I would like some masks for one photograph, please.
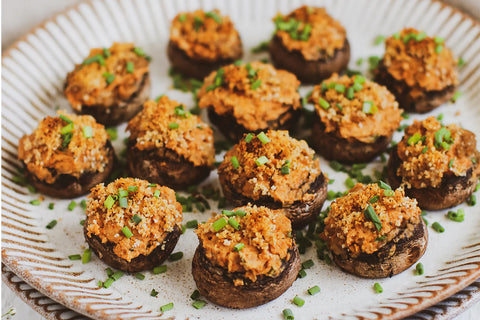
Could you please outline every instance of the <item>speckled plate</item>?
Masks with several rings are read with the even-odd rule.
[[[312,248],[301,258],[314,260],[315,264],[308,272],[308,277],[299,280],[279,298],[263,306],[246,310],[231,310],[208,303],[201,311],[193,308],[189,297],[195,287],[190,271],[193,252],[198,242],[191,228],[182,236],[175,251],[184,251],[184,259],[167,263],[169,270],[159,276],[147,271],[143,282],[130,275],[124,276],[107,289],[97,287],[97,282],[106,278],[105,265],[95,256],[89,264],[68,260],[68,255],[81,253],[86,247],[79,222],[84,216],[82,209],[66,210],[69,202],[46,197],[40,206],[29,205],[29,201],[41,197],[12,182],[20,163],[16,159],[18,141],[21,136],[31,132],[41,118],[55,113],[55,106],[70,109],[62,94],[63,81],[67,73],[88,54],[90,48],[108,46],[114,41],[134,41],[152,56],[152,98],[163,93],[192,106],[191,95],[173,90],[167,74],[169,65],[165,54],[170,20],[179,11],[201,7],[207,9],[217,8],[231,16],[239,30],[247,50],[268,38],[273,30],[271,19],[277,11],[287,12],[301,5],[301,1],[257,1],[251,0],[219,1],[98,0],[80,4],[48,21],[25,36],[4,54],[2,74],[2,262],[17,275],[41,293],[75,311],[95,319],[153,319],[174,317],[180,319],[280,319],[283,308],[291,308],[298,319],[401,319],[435,304],[464,288],[480,276],[480,217],[477,207],[465,207],[465,222],[458,223],[447,220],[443,211],[428,213],[427,220],[440,222],[446,230],[442,235],[430,229],[430,239],[426,254],[420,259],[426,269],[424,276],[415,276],[412,268],[392,278],[377,280],[359,279],[317,259]],[[444,37],[448,46],[468,63],[461,70],[461,97],[455,105],[447,104],[434,111],[433,115],[444,114],[444,123],[455,122],[479,135],[480,105],[480,25],[452,8],[432,0],[331,0],[306,3],[327,7],[328,11],[345,25],[352,48],[352,69],[357,58],[383,54],[381,46],[373,46],[373,39],[379,34],[391,34],[406,26],[413,26],[430,34]],[[336,182],[329,186],[332,191],[344,190],[345,174],[333,172],[322,159],[323,168]],[[210,212],[185,214],[185,221],[196,219],[202,222],[211,216]],[[301,309],[290,302],[296,294],[307,300]],[[320,285],[321,293],[311,297],[305,291],[313,285]],[[121,134],[115,145],[117,152],[121,151],[125,125],[118,128]],[[371,286],[378,280],[385,290],[382,294],[375,294]],[[174,309],[161,314],[159,307],[170,302],[174,302]],[[244,61],[264,58],[266,54],[254,55],[247,52]],[[217,175],[214,171],[206,183],[218,187]],[[53,218],[59,221],[54,229],[48,231],[45,227]],[[384,164],[375,160],[367,170],[379,169]],[[159,293],[156,298],[149,296],[154,287]],[[49,202],[55,202],[55,210],[47,210]],[[304,95],[310,88],[301,88]]]

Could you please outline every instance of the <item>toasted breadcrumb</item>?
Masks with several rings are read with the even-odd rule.
[[[297,201],[310,201],[315,195],[307,193],[313,183],[322,173],[319,160],[314,158],[315,153],[304,140],[297,140],[289,136],[288,131],[269,130],[266,134],[271,141],[265,144],[255,137],[248,143],[243,138],[229,151],[225,155],[224,159],[218,169],[219,179],[223,185],[229,185],[234,189],[233,191],[256,201],[261,197],[268,196],[285,205],[289,205]],[[268,162],[260,166],[256,164],[256,160],[263,156],[267,158]],[[238,159],[239,167],[235,169],[231,159],[234,155]],[[286,165],[289,169],[289,174],[282,174],[282,169]]]
[[[59,117],[47,117],[42,120],[32,134],[23,136],[19,141],[18,152],[18,159],[22,161],[26,166],[27,170],[38,179],[52,185],[62,174],[73,176],[77,178],[87,173],[94,173],[103,172],[107,165],[109,149],[107,147],[107,142],[109,137],[103,125],[96,123],[94,118],[90,116],[80,116],[69,114],[62,110],[57,113],[66,117],[73,122],[73,126],[71,139],[67,146],[63,148],[64,136],[61,131],[68,123]],[[88,138],[84,136],[83,127],[90,127],[92,130],[92,136]]]
[[[253,62],[248,64],[230,65],[224,67],[223,84],[212,90],[207,89],[214,84],[217,71],[213,72],[205,78],[204,84],[198,93],[199,104],[200,108],[212,107],[218,115],[232,114],[239,124],[252,131],[268,127],[268,122],[277,120],[279,116],[292,109],[301,109],[300,95],[297,91],[300,83],[294,75],[286,71],[276,69],[271,65],[258,62]],[[258,88],[252,89],[252,83],[258,79],[260,84]],[[254,81],[249,75],[248,68],[255,71]]]
[[[130,99],[140,88],[145,76],[149,70],[149,61],[145,55],[140,55],[134,52],[135,46],[130,43],[115,43],[108,49],[109,55],[105,53],[105,49],[101,48],[92,49],[90,53],[83,63],[76,65],[74,70],[67,75],[66,84],[64,93],[74,109],[78,111],[82,111],[82,106],[109,107],[120,105]],[[103,64],[96,62],[85,64],[85,61],[98,55],[102,56]],[[127,70],[127,63],[133,64],[133,70]],[[108,81],[110,75],[113,75],[113,80],[110,84]]]
[[[404,81],[408,86],[412,88],[410,95],[414,99],[422,95],[427,91],[440,91],[450,86],[458,86],[458,72],[456,67],[457,63],[450,49],[446,47],[444,43],[431,37],[426,36],[423,40],[419,41],[412,39],[406,41],[406,36],[420,34],[421,32],[412,28],[405,28],[397,35],[387,38],[385,44],[385,54],[383,60],[383,64],[390,75],[398,81]],[[437,49],[438,45],[442,46],[442,50],[438,54]]]
[[[342,138],[352,141],[360,141],[366,143],[372,143],[382,136],[391,136],[395,130],[400,125],[402,109],[399,108],[394,96],[389,92],[387,88],[369,80],[365,80],[361,86],[361,90],[354,92],[354,99],[349,99],[346,93],[348,89],[353,87],[357,76],[349,77],[345,75],[340,77],[334,73],[329,79],[325,80],[322,84],[315,87],[308,101],[315,104],[315,109],[325,127],[325,132],[331,132]],[[329,104],[328,109],[320,105],[320,99],[324,100]],[[368,110],[364,110],[364,103],[372,103]],[[336,90],[335,85],[342,87],[344,90]]]
[[[245,206],[233,210],[243,210],[247,215],[233,217],[240,225],[239,231],[228,224],[216,233],[212,224],[220,218],[229,218],[221,214],[211,218],[205,223],[198,226],[196,233],[205,252],[206,257],[214,264],[226,269],[229,273],[236,272],[243,272],[245,277],[255,282],[260,275],[265,275],[273,278],[279,275],[283,270],[285,260],[289,259],[289,250],[293,248],[292,230],[290,220],[284,215],[278,211],[271,210],[265,207]],[[239,243],[243,243],[244,247],[238,251],[233,248]],[[245,282],[237,280],[234,285],[243,285]]]
[[[357,184],[348,194],[332,202],[330,210],[325,220],[325,228],[321,235],[327,242],[330,249],[337,255],[344,255],[348,253],[351,257],[355,257],[362,253],[370,254],[375,252],[387,243],[396,237],[403,231],[413,232],[415,225],[420,222],[421,209],[417,205],[417,200],[405,197],[404,190],[400,188],[394,191],[393,196],[386,196],[383,189],[376,184],[365,185]],[[364,212],[370,204],[381,221],[382,228],[379,232],[373,222],[366,217]],[[371,204],[370,200],[377,196],[379,200]]]
[[[416,188],[437,187],[442,183],[443,177],[451,175],[460,176],[465,176],[468,170],[475,166],[473,161],[477,162],[476,149],[476,139],[473,133],[454,124],[444,126],[432,116],[422,121],[415,120],[413,124],[405,129],[405,136],[399,143],[397,147],[397,153],[402,162],[396,171],[408,188],[412,186]],[[451,139],[445,147],[436,142],[435,134],[441,129],[450,131]],[[415,142],[411,137],[415,135],[421,138]],[[478,167],[471,173],[477,175],[479,170]]]
[[[88,236],[97,235],[103,243],[109,242],[114,244],[114,253],[119,257],[129,262],[140,255],[148,256],[156,247],[161,246],[168,233],[174,231],[175,226],[181,228],[182,216],[182,206],[176,201],[175,192],[167,187],[159,186],[151,187],[148,181],[132,178],[120,178],[106,186],[102,183],[93,188],[88,198],[85,225]],[[117,199],[110,209],[106,208],[105,202],[109,195],[114,198],[119,195],[119,189],[127,190],[134,185],[139,188],[135,191],[129,191],[127,208],[121,208]],[[123,234],[122,229],[126,225],[133,234],[129,239]],[[137,224],[131,218],[137,214],[142,220]],[[161,192],[157,198],[154,194],[157,189]]]
[[[131,134],[129,139],[135,142],[135,148],[139,150],[144,150],[165,148],[172,150],[197,166],[207,165],[212,166],[215,160],[215,152],[213,142],[213,131],[200,117],[189,113],[183,105],[177,101],[171,100],[166,96],[162,96],[157,103],[151,100],[146,102],[142,110],[134,118],[129,121],[127,128]],[[170,128],[171,124],[178,124],[178,128]],[[175,111],[177,107],[184,111]]]
[[[170,40],[189,57],[197,60],[214,61],[221,59],[227,59],[236,57],[242,54],[242,46],[239,34],[228,16],[221,16],[219,10],[214,9],[209,14],[201,10],[197,10],[193,12],[184,12],[180,13],[173,19],[170,31]],[[211,16],[212,13],[220,18],[220,22]]]
[[[290,19],[294,19],[300,22],[299,30],[304,30],[307,24],[311,26],[310,34],[307,41],[300,39],[294,39],[287,31],[281,30],[277,30],[275,34],[279,38],[287,50],[292,51],[299,51],[305,60],[314,61],[334,56],[336,50],[342,49],[345,45],[346,39],[346,32],[343,26],[336,20],[326,13],[325,8],[320,8],[303,6],[284,16],[279,14],[272,20],[281,19],[287,23]]]

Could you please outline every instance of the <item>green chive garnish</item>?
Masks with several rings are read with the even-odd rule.
[[[213,226],[215,232],[217,232],[225,227],[228,223],[226,219],[222,217],[221,218],[215,221],[212,225],[212,228]]]
[[[255,161],[255,162],[257,166],[261,166],[267,163],[268,162],[269,162],[268,158],[266,156],[262,156],[258,158]]]
[[[448,211],[447,216],[450,220],[457,222],[463,222],[464,220],[465,214],[464,209],[461,208],[460,210],[459,208],[457,212],[453,211]]]
[[[293,303],[298,306],[301,307],[305,304],[305,300],[299,297],[300,296],[295,296],[293,300]]]
[[[303,269],[307,269],[311,268],[314,264],[313,260],[310,259],[305,261],[301,264]]]
[[[107,128],[106,129],[106,130],[109,136],[111,141],[115,141],[117,138],[118,137],[117,128],[111,127]]]
[[[196,309],[200,309],[204,307],[207,303],[205,301],[201,300],[197,300],[192,303],[192,306]]]
[[[130,186],[126,189],[130,192],[134,192],[138,191],[138,186]]]
[[[289,309],[285,309],[282,311],[284,319],[287,320],[294,320],[294,316],[292,311]]]
[[[459,68],[464,66],[465,65],[465,61],[461,56],[458,60],[457,65]]]
[[[236,156],[232,156],[230,160],[231,160],[231,163],[233,167],[235,170],[239,168],[240,165],[238,160]]]
[[[307,290],[310,295],[314,295],[320,292],[320,289],[318,285],[314,285],[316,286],[310,288]]]
[[[373,197],[369,199],[369,202],[373,204],[374,203],[375,203],[379,200],[379,196],[378,195],[374,195]]]
[[[384,190],[384,195],[387,197],[391,197],[395,195],[393,194],[395,194],[393,190]]]
[[[354,99],[354,95],[355,91],[353,87],[349,87],[347,90],[346,95],[347,99],[352,100]]]
[[[377,183],[380,188],[386,190],[391,190],[391,187],[386,183],[380,180],[381,181],[377,181],[379,182]]]
[[[222,22],[222,20],[220,16],[214,12],[207,12],[206,11],[205,16],[212,19],[219,24],[223,23]]]
[[[194,290],[192,294],[191,293],[190,297],[192,300],[197,300],[200,296],[200,292],[198,290]]]
[[[161,312],[165,312],[172,309],[174,305],[172,301],[171,303],[166,304],[160,307]]]
[[[83,226],[84,226],[85,222],[85,219],[83,219],[80,221],[80,225]]]
[[[424,267],[422,263],[418,263],[416,266],[416,275],[423,275],[424,273]]]
[[[174,122],[170,123],[169,124],[169,128],[172,129],[177,129],[179,128],[179,124]]]
[[[133,235],[133,234],[129,228],[128,226],[124,226],[121,230],[122,232],[128,239],[132,237]]]
[[[187,221],[186,224],[186,228],[191,228],[189,229],[193,228],[196,229],[198,226],[198,221],[196,220],[189,220],[191,221]]]
[[[53,210],[55,205],[54,203],[49,203],[48,208],[48,209]]]
[[[73,201],[73,200],[69,203],[68,208],[69,211],[73,211],[76,206],[77,205],[75,201]]]
[[[140,280],[144,280],[145,279],[145,275],[144,275],[141,273],[137,273],[136,272],[135,277]]]
[[[137,54],[137,55],[143,57],[141,56],[145,56],[145,52],[140,48],[139,47],[135,47],[133,50],[133,52]]]
[[[477,200],[476,196],[472,194],[467,200],[467,204],[470,206],[475,206],[477,201]]]
[[[110,51],[108,50],[110,49],[104,48],[103,49],[103,54],[105,58],[109,58],[111,55]]]
[[[59,115],[59,118],[63,120],[69,124],[73,123],[73,121],[67,117],[63,115]]]
[[[254,90],[258,89],[261,85],[262,83],[261,79],[256,79],[251,85],[251,89]]]
[[[438,44],[435,49],[435,52],[438,54],[440,54],[443,50],[444,47],[442,46],[444,45]]]
[[[127,208],[128,206],[128,199],[125,197],[119,197],[119,206],[122,208]]]
[[[444,227],[441,226],[438,222],[434,222],[432,225],[432,227],[436,232],[443,233],[445,231]]]
[[[165,265],[160,265],[162,266],[157,266],[153,268],[153,272],[154,274],[158,274],[165,273],[167,270],[167,266]]]
[[[130,61],[126,63],[126,69],[127,73],[133,73],[134,71],[134,66],[133,62],[130,62]]]
[[[47,229],[52,229],[56,226],[57,222],[57,220],[53,220],[49,222],[46,226]]]
[[[240,225],[239,224],[235,218],[231,217],[230,219],[229,217],[228,224],[231,226],[236,230],[239,230],[240,229]]]
[[[424,154],[428,151],[428,147],[426,146],[422,149],[421,153]]]
[[[109,287],[115,280],[111,278],[109,278],[103,283],[103,287],[105,288],[109,288]]]
[[[155,187],[158,185],[156,184],[150,184],[146,187]]]
[[[375,39],[374,41],[374,45],[379,45],[384,42],[385,38],[386,37],[382,35],[378,35]]]
[[[448,164],[448,167],[451,168],[452,168],[454,163],[454,159],[451,159]]]
[[[235,245],[234,248],[235,251],[239,251],[244,248],[245,245],[243,243],[239,243]]]
[[[374,284],[374,289],[376,293],[382,293],[383,291],[383,289],[381,285],[378,282]]]
[[[288,175],[290,173],[290,169],[289,166],[284,165],[284,166],[281,167],[281,174],[284,175]]]
[[[115,202],[114,198],[113,198],[110,194],[104,202],[104,206],[108,209],[111,209],[113,206]]]
[[[422,137],[420,133],[416,133],[407,139],[407,143],[409,146],[417,144],[421,139]]]
[[[183,252],[179,251],[179,252],[172,253],[169,257],[168,260],[171,261],[177,261],[183,258]]]
[[[111,278],[116,281],[124,275],[124,272],[120,271],[116,271],[116,272],[112,274]]]
[[[160,194],[160,190],[155,190],[154,195],[154,197],[159,198]]]
[[[112,269],[108,267],[105,269],[105,270],[107,274],[107,277],[111,277],[114,273]]]
[[[91,258],[91,254],[92,252],[90,248],[88,248],[84,250],[82,257],[82,264],[86,264],[86,263],[90,262]]]
[[[352,87],[355,92],[358,92],[362,90],[363,88],[363,87],[360,83],[356,82],[355,82]]]
[[[72,132],[74,128],[74,124],[72,123],[70,123],[60,129],[62,130],[60,131],[62,135],[67,135],[65,134],[70,133]]]
[[[321,107],[326,110],[328,110],[330,108],[330,104],[324,99],[320,97],[318,102]]]
[[[347,177],[345,181],[345,185],[346,185],[348,189],[352,189],[356,184],[354,180],[352,179],[353,178]]]
[[[236,210],[235,213],[235,215],[242,217],[244,217],[246,214],[246,212],[242,210]]]
[[[252,133],[248,133],[245,137],[244,139],[246,143],[250,143],[253,138],[255,135]]]
[[[271,142],[271,141],[264,132],[260,132],[257,136],[257,137],[263,144],[267,144],[267,143]]]
[[[382,241],[386,239],[386,235],[382,235],[382,236],[376,238],[375,241],[379,241],[378,242]]]
[[[227,210],[222,210],[222,214],[231,217],[229,216],[233,216],[237,214],[236,213],[235,211]]]
[[[91,126],[83,126],[82,128],[83,132],[83,136],[86,138],[91,138],[93,135],[93,131]]]
[[[40,205],[41,203],[41,201],[37,199],[36,199],[29,201],[30,204],[36,206]]]
[[[456,91],[453,96],[452,95],[451,101],[455,103],[461,95],[462,93],[460,91]]]
[[[307,274],[305,270],[304,269],[300,269],[299,274],[298,272],[298,277],[301,278],[303,278],[307,276]]]
[[[70,255],[68,256],[69,260],[81,260],[82,258],[80,254],[73,254],[75,255]]]
[[[96,55],[87,59],[83,61],[83,65],[88,65],[96,62],[103,66],[105,65],[105,61],[103,56],[99,54]]]
[[[155,297],[160,293],[158,292],[154,289],[152,289],[150,293],[150,296]]]
[[[115,79],[115,75],[111,73],[107,72],[105,72],[104,74],[103,72],[103,77],[105,78],[107,85],[111,84]]]
[[[427,37],[427,34],[425,32],[421,32],[421,33],[415,35],[415,39],[418,43],[419,42],[423,40]]]
[[[377,230],[378,231],[380,231],[382,228],[382,224],[380,220],[373,207],[369,204],[367,208],[364,212],[365,216],[366,219],[372,222]]]
[[[335,86],[335,90],[339,93],[344,93],[346,89],[346,87],[344,85],[340,84],[336,84]]]
[[[131,221],[137,225],[142,221],[142,219],[139,215],[135,214],[132,218]]]
[[[184,21],[185,23],[187,16],[186,18],[186,14],[181,14],[178,19],[179,21],[183,23]]]

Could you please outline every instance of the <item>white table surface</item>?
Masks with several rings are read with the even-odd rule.
[[[2,6],[1,10],[2,18],[2,51],[13,43],[17,39],[54,14],[60,12],[73,5],[81,1],[79,0],[2,0]],[[1,314],[5,313],[13,306],[16,310],[16,315],[10,319],[27,320],[45,320],[18,297],[2,282],[1,291],[2,302],[1,307]],[[462,9],[478,19],[480,18],[480,0],[446,0],[450,3]],[[457,317],[451,320],[480,320],[480,302],[469,309]]]

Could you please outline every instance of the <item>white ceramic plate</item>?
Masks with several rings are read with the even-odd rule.
[[[292,287],[276,300],[263,306],[246,310],[232,310],[209,304],[201,310],[194,309],[189,298],[195,287],[190,271],[193,252],[198,242],[191,229],[182,236],[175,250],[184,252],[184,259],[167,263],[169,270],[159,276],[145,271],[146,279],[141,281],[128,274],[107,289],[97,287],[98,280],[106,280],[105,265],[95,257],[87,264],[68,260],[68,255],[81,253],[86,246],[79,223],[84,214],[78,206],[74,211],[67,211],[68,202],[47,197],[40,206],[31,206],[29,201],[39,196],[12,182],[19,164],[16,159],[18,139],[31,131],[44,116],[54,114],[55,106],[70,109],[62,94],[63,81],[67,73],[88,54],[90,48],[108,46],[114,41],[134,41],[153,57],[151,97],[164,93],[191,106],[191,96],[171,89],[171,81],[167,75],[169,65],[165,54],[170,21],[177,12],[201,7],[207,9],[217,8],[231,16],[241,34],[246,50],[269,38],[274,27],[271,19],[278,11],[287,12],[301,5],[301,1],[256,1],[252,0],[220,1],[98,0],[81,4],[49,20],[16,43],[3,57],[2,88],[2,262],[34,288],[51,298],[74,310],[93,318],[104,319],[153,319],[173,317],[180,319],[280,319],[283,308],[291,308],[297,319],[327,318],[358,319],[399,319],[435,304],[465,287],[480,276],[480,217],[477,207],[466,207],[465,223],[449,222],[442,211],[427,214],[427,220],[440,222],[447,230],[441,235],[430,229],[430,239],[426,254],[421,260],[425,267],[425,276],[414,276],[412,269],[390,279],[373,280],[361,279],[344,273],[334,266],[327,265],[317,259],[312,248],[301,258],[314,260],[315,266],[307,271],[308,277],[296,281]],[[329,1],[307,1],[308,4],[323,6],[346,26],[352,49],[352,69],[357,58],[383,54],[381,46],[373,47],[373,39],[380,34],[389,35],[408,25],[425,30],[428,34],[442,36],[457,56],[462,56],[467,63],[461,70],[461,90],[464,94],[455,105],[447,104],[434,111],[433,115],[444,114],[444,123],[456,122],[480,136],[478,105],[480,101],[480,26],[472,20],[451,8],[433,0],[333,0]],[[344,190],[345,174],[333,172],[323,160],[323,168],[336,182],[329,186],[332,191]],[[186,213],[185,221],[195,219],[203,221],[210,217],[210,213]],[[310,298],[305,291],[313,285],[320,285],[322,292]],[[301,309],[290,302],[296,294],[307,300]],[[382,294],[375,294],[371,286],[378,280],[385,290]],[[173,301],[174,308],[161,315],[159,307]],[[120,152],[125,124],[118,128],[122,134],[114,146]],[[53,219],[60,221],[54,229],[48,231],[44,226]],[[247,53],[244,60],[260,59],[266,56]],[[218,186],[216,173],[212,173],[208,183]],[[160,292],[156,299],[149,295],[152,288]],[[381,168],[381,162],[373,162],[369,169]],[[54,211],[46,209],[49,202],[56,202]],[[310,88],[301,88],[303,95]]]

